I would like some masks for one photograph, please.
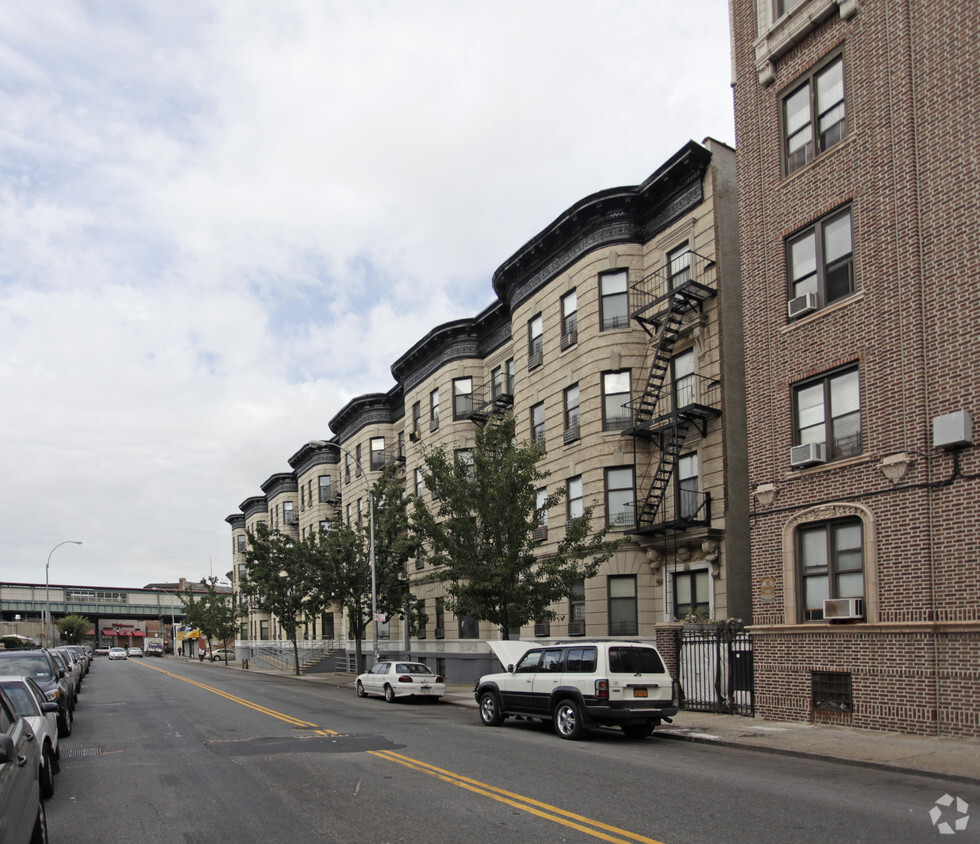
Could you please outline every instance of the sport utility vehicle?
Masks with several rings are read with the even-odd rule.
[[[506,673],[481,676],[474,690],[482,722],[488,726],[499,726],[507,716],[523,716],[551,720],[559,737],[579,740],[592,726],[618,726],[630,738],[642,738],[651,734],[655,727],[678,712],[673,700],[673,683],[656,648],[641,642],[578,640],[531,648],[522,656],[516,666],[508,665]],[[528,643],[488,642],[504,663],[508,645],[519,644],[526,648]]]
[[[40,687],[48,700],[58,703],[58,728],[60,737],[67,737],[72,733],[74,699],[69,678],[64,670],[47,649],[0,651],[0,674],[26,676],[31,677]]]

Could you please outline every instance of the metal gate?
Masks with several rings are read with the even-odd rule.
[[[734,632],[726,628],[716,629],[687,629],[677,632],[679,674],[678,681],[678,698],[682,709],[754,716],[753,666],[751,635],[744,632]]]

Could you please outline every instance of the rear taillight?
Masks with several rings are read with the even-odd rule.
[[[436,676],[434,682],[439,683],[443,683],[445,679],[441,676]]]
[[[398,682],[403,683],[409,683],[413,682],[412,677],[407,675],[402,675],[398,677]]]
[[[597,679],[595,682],[595,694],[597,699],[608,700],[609,698],[609,683],[608,679]]]

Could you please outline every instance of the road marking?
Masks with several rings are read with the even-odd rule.
[[[593,837],[616,844],[628,844],[633,841],[642,844],[662,844],[662,842],[552,806],[543,802],[508,791],[397,753],[384,751],[366,751],[371,755],[437,778],[448,783],[544,819],[582,832]],[[145,663],[136,663],[142,666],[190,684],[234,702],[295,726],[310,727],[318,734],[328,736],[341,734],[312,723],[276,711],[191,679]]]

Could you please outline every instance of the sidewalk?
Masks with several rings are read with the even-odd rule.
[[[889,771],[920,774],[958,782],[980,784],[980,739],[935,738],[798,722],[779,722],[747,717],[682,710],[669,725],[665,723],[655,731],[654,737],[718,745],[855,765]],[[316,673],[297,676],[268,667],[256,667],[254,662],[251,672],[293,677],[298,680],[353,689],[355,678],[352,674]],[[471,685],[447,683],[443,703],[477,709]],[[228,667],[240,670],[240,663]]]

